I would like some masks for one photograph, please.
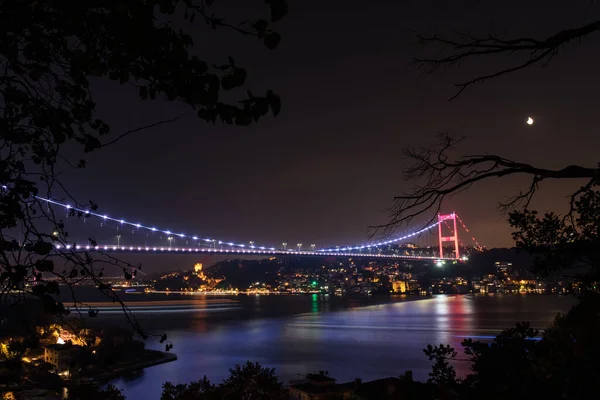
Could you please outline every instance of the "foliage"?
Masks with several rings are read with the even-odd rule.
[[[202,380],[189,383],[190,384],[179,384],[175,385],[170,382],[166,382],[163,386],[163,392],[160,400],[194,400],[198,399],[207,400],[215,399],[224,400],[276,400],[285,398],[285,394],[282,383],[276,377],[274,369],[261,367],[258,363],[253,363],[248,361],[244,366],[237,365],[232,369],[230,369],[230,377],[226,379],[220,384],[216,386],[210,383],[206,376]]]
[[[440,344],[439,346],[428,345],[424,352],[426,354],[430,361],[435,360],[430,373],[428,382],[440,385],[451,385],[456,383],[456,372],[449,362],[457,356],[457,353],[454,348],[449,345]]]
[[[475,387],[480,391],[491,390],[497,393],[501,392],[504,386],[515,388],[522,387],[524,381],[534,380],[536,367],[534,361],[536,341],[530,339],[536,337],[538,332],[530,328],[529,323],[517,323],[515,327],[507,329],[500,333],[491,344],[484,343],[467,339],[462,342],[466,354],[472,357],[472,368],[475,373],[467,377],[465,384]]]
[[[219,399],[216,387],[204,376],[203,379],[185,384],[174,384],[170,382],[165,382],[163,385],[163,391],[161,396],[161,400],[192,400],[199,399],[206,400]]]
[[[567,269],[578,269],[584,273],[590,282],[596,282],[600,276],[600,191],[593,187],[583,188],[581,192],[573,201],[571,210],[568,215],[563,216],[553,213],[547,213],[540,217],[536,211],[526,210],[517,210],[510,213],[509,222],[516,230],[513,234],[517,247],[524,249],[536,255],[535,265],[535,271],[542,275]]]
[[[125,396],[117,388],[111,384],[104,388],[101,388],[94,384],[81,384],[77,385],[74,385],[68,388],[68,398],[75,400],[125,400]]]
[[[72,284],[83,278],[91,279],[112,300],[121,301],[101,280],[103,265],[109,264],[121,268],[125,276],[131,276],[129,265],[106,255],[97,257],[64,248],[71,240],[63,222],[50,205],[36,196],[67,201],[81,209],[95,210],[99,207],[92,201],[82,204],[70,196],[67,183],[61,181],[59,172],[66,167],[83,168],[86,164],[83,154],[106,147],[128,135],[176,120],[154,121],[145,126],[114,135],[106,121],[98,118],[92,87],[96,81],[111,81],[134,88],[142,100],[166,99],[186,103],[202,121],[244,125],[256,122],[270,111],[277,115],[281,109],[280,98],[270,90],[261,95],[237,93],[246,84],[247,72],[230,57],[216,65],[198,56],[198,43],[211,39],[208,33],[198,34],[198,22],[214,29],[220,28],[232,30],[244,36],[259,39],[269,50],[277,47],[281,38],[271,25],[285,16],[287,9],[286,0],[264,0],[271,20],[260,19],[243,22],[230,22],[210,12],[211,0],[135,0],[124,2],[101,1],[7,0],[0,5],[0,216],[0,297],[13,303],[32,295],[42,300],[48,313],[64,316],[67,312],[63,304],[53,299],[60,289],[58,283]],[[85,218],[86,213],[70,209],[69,217]],[[63,244],[63,250],[57,252],[53,244]],[[95,238],[89,238],[89,245],[96,246]],[[140,327],[132,320],[139,333],[145,336]]]
[[[6,353],[7,359],[11,360],[12,359],[16,359],[20,360],[24,355],[27,349],[26,345],[24,340],[20,339],[10,339],[6,346]]]
[[[600,376],[600,365],[597,360],[600,355],[600,344],[597,339],[600,332],[600,299],[597,294],[587,293],[580,302],[565,315],[558,315],[551,326],[546,329],[539,339],[537,331],[531,328],[528,323],[518,323],[512,328],[504,330],[490,343],[465,339],[462,344],[472,363],[472,372],[463,380],[456,379],[454,368],[449,361],[456,356],[456,352],[448,346],[430,347],[426,350],[431,359],[436,359],[429,381],[454,389],[461,399],[499,399],[518,398],[575,399],[594,398],[596,391],[596,383]]]
[[[253,363],[249,361],[243,366],[237,365],[230,371],[231,375],[219,386],[223,391],[223,398],[228,399],[263,400],[276,400],[283,397],[283,386],[276,376],[274,369],[262,367],[257,363]]]
[[[140,359],[144,356],[145,347],[144,343],[136,340],[122,341],[115,342],[108,340],[103,340],[95,350],[94,360],[97,365],[104,368],[113,366],[117,363]]]

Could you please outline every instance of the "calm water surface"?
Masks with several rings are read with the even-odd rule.
[[[530,321],[534,328],[544,329],[558,312],[566,312],[574,302],[570,297],[546,296],[443,296],[413,301],[401,301],[372,305],[326,296],[302,297],[271,296],[222,298],[202,298],[191,300],[140,301],[132,304],[136,314],[143,324],[151,329],[166,330],[178,357],[177,361],[145,369],[133,377],[114,380],[114,384],[123,390],[128,399],[159,399],[163,381],[183,383],[199,379],[204,375],[216,383],[228,376],[228,369],[236,364],[251,360],[276,369],[277,374],[286,382],[308,372],[325,370],[340,382],[349,381],[357,377],[367,380],[398,375],[410,368],[417,379],[425,379],[431,365],[421,350],[428,344],[450,343],[458,347],[464,337],[486,338],[519,321]],[[100,308],[104,318],[120,318],[118,309]],[[158,349],[163,348],[151,339],[146,346]],[[458,369],[464,373],[469,365],[459,362]]]

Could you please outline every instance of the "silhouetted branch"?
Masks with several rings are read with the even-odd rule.
[[[133,0],[127,2],[79,3],[76,13],[69,2],[14,1],[0,11],[0,23],[6,30],[0,51],[0,165],[0,303],[22,304],[31,295],[43,303],[45,313],[64,319],[67,310],[55,295],[60,292],[59,283],[65,283],[78,314],[83,303],[77,300],[70,284],[90,279],[110,299],[119,304],[135,331],[145,336],[130,311],[113,290],[102,285],[103,266],[109,264],[123,270],[126,279],[130,279],[129,264],[107,255],[76,252],[77,244],[70,241],[64,221],[42,197],[55,200],[66,198],[74,206],[67,211],[67,217],[86,218],[85,210],[94,210],[97,206],[92,201],[82,206],[60,180],[62,166],[85,168],[85,160],[71,157],[113,144],[133,133],[175,121],[178,117],[129,130],[109,140],[110,126],[98,116],[90,82],[97,79],[135,85],[140,100],[165,99],[190,105],[200,120],[248,126],[271,112],[276,116],[281,110],[281,99],[271,89],[259,96],[248,91],[240,96],[224,93],[246,85],[247,72],[230,57],[220,65],[201,59],[194,44],[206,42],[207,36],[192,26],[196,15],[212,28],[225,28],[257,38],[269,49],[275,49],[282,39],[272,26],[287,14],[287,0],[264,0],[270,17],[234,23],[207,12],[214,0],[179,0],[172,2],[149,0]],[[132,35],[122,27],[134,25],[136,34]],[[55,270],[62,263],[61,271]]]
[[[478,37],[464,33],[459,33],[460,38],[454,40],[439,36],[437,33],[431,36],[417,35],[421,44],[442,46],[441,54],[443,54],[445,49],[449,49],[449,55],[441,55],[431,58],[414,57],[414,61],[421,66],[426,67],[428,74],[440,67],[451,66],[474,57],[503,55],[510,56],[526,54],[528,58],[512,66],[498,70],[489,74],[483,74],[455,85],[459,90],[450,100],[455,98],[471,85],[527,68],[535,64],[545,65],[560,51],[562,47],[574,41],[580,41],[590,34],[600,31],[600,20],[598,20],[577,28],[563,30],[544,39],[524,38],[502,39],[498,36],[490,34],[486,37]]]
[[[127,131],[119,135],[113,139],[100,145],[99,148],[105,147],[111,145],[124,138],[131,134],[139,132],[144,130],[154,128],[166,124],[174,122],[180,119],[183,115],[182,113],[178,116],[170,119],[164,120],[160,120],[150,124],[133,129]]]
[[[456,139],[447,133],[440,137],[440,144],[432,148],[407,149],[406,155],[414,162],[404,170],[404,177],[408,180],[423,183],[415,185],[409,193],[394,198],[394,205],[391,210],[391,217],[389,223],[371,227],[376,230],[383,230],[387,233],[418,216],[429,215],[432,221],[440,210],[444,199],[468,189],[472,185],[484,180],[519,174],[530,175],[532,180],[528,190],[512,198],[500,205],[505,211],[521,204],[527,206],[536,192],[540,182],[550,179],[584,179],[588,181],[585,187],[589,187],[600,182],[600,167],[590,168],[573,165],[556,170],[541,168],[528,164],[511,160],[497,155],[470,155],[454,158],[450,154],[462,139]],[[578,191],[572,195],[577,197]]]

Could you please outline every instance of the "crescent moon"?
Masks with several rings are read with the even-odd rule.
[[[532,125],[534,123],[534,119],[532,117],[528,117],[527,121],[525,122],[529,125]]]

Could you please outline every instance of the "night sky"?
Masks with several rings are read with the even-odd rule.
[[[451,84],[506,64],[507,59],[482,59],[420,79],[422,72],[410,61],[419,51],[413,32],[469,30],[473,33],[486,33],[491,26],[507,35],[543,37],[562,29],[583,25],[599,14],[600,6],[588,1],[527,1],[481,2],[469,1],[289,1],[289,15],[276,26],[284,38],[279,48],[271,52],[254,39],[198,27],[198,53],[210,62],[221,62],[228,54],[248,70],[248,87],[257,93],[270,88],[282,97],[282,113],[277,117],[269,116],[251,127],[211,125],[198,120],[189,106],[163,101],[141,102],[134,89],[103,81],[93,84],[99,112],[112,126],[114,134],[161,119],[185,114],[178,122],[134,135],[89,156],[86,170],[66,172],[65,181],[80,200],[94,199],[107,214],[175,231],[246,242],[250,240],[276,245],[284,241],[326,246],[366,241],[366,226],[385,222],[392,197],[411,186],[400,175],[406,163],[402,151],[406,146],[423,146],[433,142],[437,132],[448,131],[469,137],[464,152],[493,153],[550,168],[576,163],[590,166],[598,162],[599,136],[597,130],[600,106],[599,35],[588,37],[583,44],[566,47],[546,68],[536,67],[473,87],[451,102],[446,101],[456,92]],[[508,179],[486,182],[447,202],[443,209],[458,212],[483,246],[511,246],[510,228],[497,208],[498,200],[518,192],[522,180]],[[217,11],[234,18],[252,16],[263,9],[262,1],[222,1]],[[565,185],[545,184],[535,207],[560,211],[565,202]],[[537,119],[533,127],[524,124],[528,115]]]

